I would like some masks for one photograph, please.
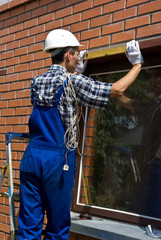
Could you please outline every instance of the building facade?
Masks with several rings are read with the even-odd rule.
[[[133,39],[139,41],[142,52],[145,57],[145,68],[150,69],[154,67],[160,68],[161,60],[161,0],[82,0],[13,0],[11,1],[3,1],[0,7],[0,167],[6,158],[6,150],[5,133],[9,132],[28,133],[28,122],[32,109],[30,98],[30,89],[31,79],[35,76],[45,72],[51,64],[50,56],[43,52],[44,41],[49,31],[57,28],[61,28],[69,30],[74,34],[83,45],[82,50],[87,49],[89,53],[93,53],[93,57],[89,58],[89,63],[85,74],[89,75],[102,81],[106,81],[107,76],[113,76],[110,81],[117,79],[118,75],[124,73],[130,66],[125,56],[125,43]],[[128,165],[126,171],[130,171],[135,175],[133,180],[130,174],[127,180],[120,175],[121,180],[111,182],[110,191],[103,187],[103,183],[111,181],[111,175],[114,176],[113,170],[109,171],[111,160],[107,161],[104,158],[105,164],[108,168],[106,172],[105,166],[98,163],[104,154],[99,152],[100,150],[96,149],[96,145],[102,147],[108,136],[102,134],[100,129],[107,124],[104,133],[110,125],[107,120],[102,126],[98,119],[110,118],[108,114],[104,116],[92,109],[84,110],[86,118],[85,123],[82,120],[81,127],[82,134],[80,141],[81,148],[84,158],[78,156],[78,171],[76,179],[76,187],[73,198],[72,211],[83,212],[84,207],[87,213],[101,217],[107,218],[117,219],[138,224],[144,224],[144,217],[137,217],[146,215],[149,222],[154,219],[159,225],[160,215],[154,216],[149,213],[142,213],[132,207],[133,203],[129,200],[124,204],[131,196],[128,191],[122,193],[122,186],[128,189],[127,183],[131,183],[130,187],[133,186],[132,191],[139,186],[134,186],[141,174],[136,174],[137,168],[141,169],[141,166],[135,165],[131,171]],[[132,134],[130,130],[135,129],[134,125],[138,127],[138,131],[133,135],[119,134],[119,143],[116,134],[110,133],[112,143],[107,144],[110,149],[110,155],[113,152],[124,155],[125,161],[131,161],[132,158],[131,151],[135,152],[136,160],[140,150],[140,138],[133,143],[128,143],[129,139],[133,139],[140,134],[140,127],[145,124],[142,122],[137,125],[136,117],[131,126],[127,127],[129,134]],[[10,225],[8,198],[0,197],[0,239],[5,240],[9,239]],[[27,143],[15,141],[12,145],[12,159],[14,184],[17,184],[14,190],[19,191],[19,163]],[[119,116],[125,115],[128,120],[135,116],[123,113],[118,116],[114,115],[115,125],[110,126],[113,128],[125,118]],[[71,239],[92,239],[92,238],[74,233],[71,233]],[[140,85],[136,85],[138,91],[136,95],[133,88],[131,91],[132,96],[141,96]],[[7,176],[3,183],[2,190],[7,192]],[[112,193],[112,184],[119,186],[116,189],[117,193]],[[16,207],[16,217],[18,214],[18,203],[15,203]],[[142,77],[146,81],[146,70]],[[128,176],[128,172],[122,172],[123,176]],[[126,126],[120,125],[117,130],[124,128]],[[97,207],[91,207],[88,212],[88,205]],[[100,51],[101,57],[96,53]],[[94,170],[99,169],[99,174]],[[115,199],[120,199],[119,204]],[[129,145],[133,147],[129,151]],[[97,154],[100,158],[94,158]],[[132,160],[131,167],[135,163]],[[115,175],[119,176],[117,170]],[[83,154],[87,151],[87,155]],[[81,178],[79,173],[81,170]],[[111,158],[116,156],[111,155]],[[126,196],[124,199],[122,195]],[[134,214],[127,214],[133,212]],[[115,168],[121,168],[121,166]]]

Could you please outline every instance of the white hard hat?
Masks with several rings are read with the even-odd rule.
[[[75,36],[70,32],[66,30],[62,29],[56,29],[54,30],[53,30],[48,34],[46,38],[45,43],[44,51],[48,53],[52,49],[63,48],[71,46],[71,47],[75,47],[84,46],[80,44]]]

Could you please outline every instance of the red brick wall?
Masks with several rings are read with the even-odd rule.
[[[4,134],[9,131],[24,132],[28,131],[27,123],[29,116],[32,111],[30,100],[30,87],[31,79],[38,74],[42,73],[50,66],[51,62],[49,56],[42,51],[45,38],[48,32],[55,28],[64,28],[72,31],[84,46],[84,49],[88,49],[105,46],[110,46],[114,44],[123,43],[134,38],[138,40],[146,40],[159,37],[161,34],[161,0],[155,0],[151,1],[147,0],[121,0],[117,1],[109,0],[88,0],[84,1],[80,0],[14,0],[9,3],[0,6],[0,166],[2,166],[3,161],[6,157],[5,146],[5,139]],[[8,239],[9,227],[9,217],[8,200],[0,197],[0,239],[4,240]],[[19,174],[18,169],[19,165],[18,161],[21,157],[24,148],[13,145],[14,173],[14,179],[18,182]],[[17,152],[17,147],[20,152]]]

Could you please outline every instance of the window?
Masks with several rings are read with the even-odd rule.
[[[76,205],[74,209],[80,211],[109,218],[114,218],[131,222],[147,224],[151,221],[160,222],[161,216],[161,206],[160,208],[161,198],[160,188],[161,180],[161,93],[161,67],[160,58],[155,57],[155,64],[147,62],[134,83],[125,94],[128,99],[132,99],[132,104],[128,105],[123,104],[111,98],[106,110],[100,110],[85,108],[85,118],[82,141],[82,155],[80,161],[80,166],[78,180],[78,189],[76,199]],[[90,74],[94,79],[105,82],[113,82],[121,78],[128,71],[125,63],[121,70],[105,72],[99,70],[99,65],[96,73]]]

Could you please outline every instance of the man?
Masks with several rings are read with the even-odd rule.
[[[76,148],[78,144],[77,131],[78,115],[77,106],[87,106],[99,108],[105,108],[108,102],[109,97],[119,97],[134,81],[141,69],[143,59],[137,42],[133,41],[127,44],[127,56],[134,66],[127,75],[113,84],[97,82],[81,74],[73,74],[76,68],[78,73],[83,72],[85,67],[82,54],[79,62],[79,50],[80,44],[73,34],[66,30],[61,29],[57,29],[50,32],[46,38],[44,51],[50,53],[53,64],[47,72],[33,79],[31,91],[31,97],[34,108],[29,121],[29,127],[31,139],[22,159],[20,169],[20,179],[21,183],[20,196],[20,207],[19,220],[18,239],[36,240],[41,239],[44,211],[47,213],[47,220],[46,233],[44,239],[56,239],[63,240],[68,239],[70,224],[70,208],[74,183],[74,178],[76,171]]]

